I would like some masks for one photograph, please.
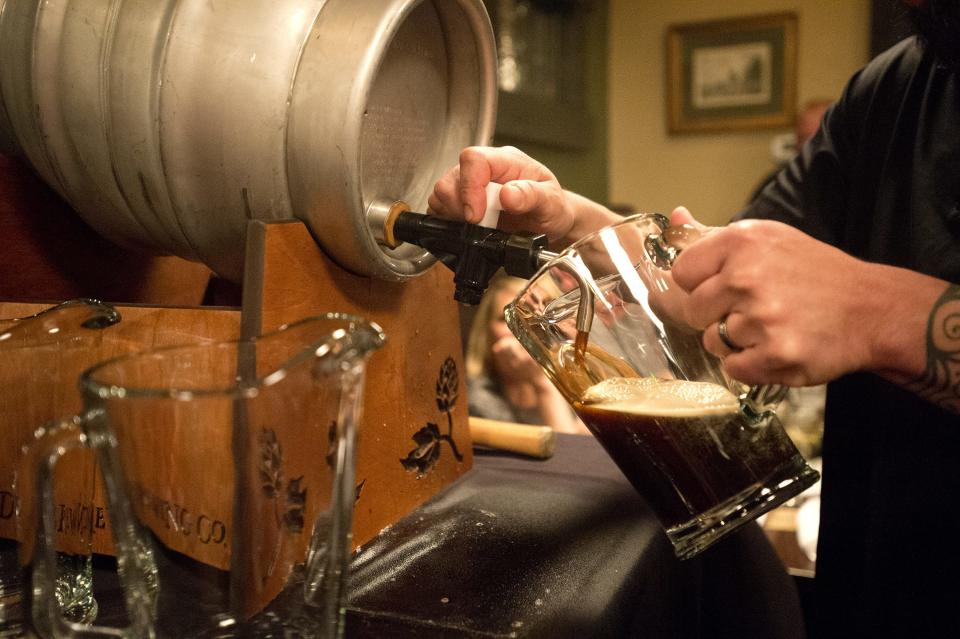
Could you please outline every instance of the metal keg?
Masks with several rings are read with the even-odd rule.
[[[376,242],[366,223],[366,210],[375,200],[396,199],[422,209],[436,179],[455,162],[462,147],[490,142],[496,110],[495,44],[490,22],[481,0],[0,0],[0,144],[12,144],[94,229],[120,245],[202,261],[223,277],[241,280],[247,221],[300,218],[329,256],[352,272],[394,280],[414,276],[431,265],[434,259],[418,247],[385,248]]]

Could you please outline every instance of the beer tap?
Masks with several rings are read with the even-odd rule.
[[[368,220],[379,242],[390,248],[397,248],[403,242],[412,243],[428,251],[454,272],[455,299],[465,304],[474,305],[478,303],[496,271],[502,266],[507,274],[526,279],[532,277],[542,265],[556,257],[555,253],[546,250],[547,238],[542,234],[511,234],[495,228],[446,219],[411,211],[405,202],[376,201],[368,208]]]

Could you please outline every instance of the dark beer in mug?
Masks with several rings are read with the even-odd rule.
[[[742,414],[738,399],[724,387],[712,383],[681,380],[658,380],[651,378],[611,378],[591,387],[575,405],[575,410],[640,494],[645,497],[674,543],[704,526],[715,527],[718,534],[725,534],[724,526],[736,528],[738,519],[756,516],[793,496],[816,479],[798,482],[792,491],[774,491],[782,481],[788,480],[806,464],[772,414],[758,419]],[[697,553],[700,546],[684,551],[681,542],[680,557]]]

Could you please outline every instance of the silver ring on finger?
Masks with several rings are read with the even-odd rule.
[[[743,348],[731,339],[728,333],[727,322],[727,316],[724,316],[718,323],[718,335],[723,344],[734,353],[738,353],[743,351]]]

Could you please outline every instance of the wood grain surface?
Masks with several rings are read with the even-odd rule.
[[[357,276],[340,268],[322,253],[302,222],[272,223],[251,222],[248,232],[248,269],[245,279],[243,310],[246,332],[266,331],[298,318],[329,311],[353,313],[379,324],[387,334],[387,346],[372,355],[368,368],[357,465],[357,499],[353,532],[355,544],[361,545],[469,470],[473,462],[467,415],[467,402],[458,312],[451,272],[439,265],[406,282],[390,282]],[[439,408],[438,392],[445,367],[458,375],[449,412]],[[428,459],[435,454],[435,460],[421,471],[405,467],[402,461],[418,449]]]

